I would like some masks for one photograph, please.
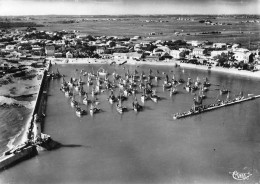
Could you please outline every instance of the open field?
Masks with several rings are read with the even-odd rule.
[[[144,40],[176,40],[180,39],[185,40],[200,40],[204,41],[207,40],[216,42],[240,43],[244,46],[250,49],[254,49],[258,47],[260,43],[260,29],[259,16],[244,16],[240,15],[218,16],[194,15],[194,16],[175,15],[155,16],[139,16],[134,16],[46,16],[35,16],[28,18],[28,21],[43,25],[45,26],[37,29],[41,30],[54,31],[67,30],[71,31],[75,30],[79,31],[79,34],[99,35],[118,36],[133,36],[138,35],[142,36]],[[208,25],[204,23],[199,23],[200,20],[210,20],[214,25]],[[221,32],[221,34],[200,34],[203,32],[214,32]],[[154,31],[155,35],[148,35]]]

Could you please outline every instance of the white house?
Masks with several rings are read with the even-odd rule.
[[[253,54],[250,52],[234,52],[234,58],[238,61],[245,61],[243,62],[248,63],[250,59],[250,57],[253,57]]]
[[[206,54],[206,50],[202,48],[194,48],[191,54],[192,55],[197,57],[204,56]]]
[[[130,52],[128,53],[113,53],[114,60],[115,59],[132,59],[130,60],[137,59],[141,59],[143,56],[143,54],[135,52]]]
[[[215,57],[216,56],[223,54],[221,53],[228,54],[228,51],[226,50],[220,50],[218,51],[212,51],[211,54],[211,58]]]
[[[105,51],[107,46],[103,44],[101,44],[97,46],[96,51],[97,54],[103,54]]]
[[[187,43],[195,47],[202,45],[204,43],[201,41],[196,41],[192,40],[194,41],[188,41]]]
[[[153,50],[153,54],[156,55],[162,55],[164,53],[168,53],[169,55],[171,50],[167,47],[165,46],[161,46],[161,47],[156,48]]]
[[[171,50],[170,53],[171,56],[176,59],[180,59],[180,55],[181,51],[179,50]]]
[[[213,48],[220,48],[224,49],[227,48],[227,44],[225,43],[214,43],[213,46]]]
[[[69,50],[66,54],[66,58],[73,58],[72,52],[71,54]]]

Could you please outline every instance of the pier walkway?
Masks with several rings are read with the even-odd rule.
[[[194,111],[191,111],[191,110],[187,112],[179,113],[174,114],[173,117],[174,120],[184,118],[195,115],[206,112],[210,111],[224,107],[228,106],[233,105],[255,99],[260,98],[260,95],[256,95],[256,96],[247,97],[247,98],[242,97],[239,99],[235,99],[227,101],[223,101],[219,103],[207,105],[207,107],[204,106],[204,108]]]

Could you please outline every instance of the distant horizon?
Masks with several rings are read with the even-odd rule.
[[[248,14],[242,13],[244,14],[97,14],[93,15],[89,14],[84,14],[80,15],[76,14],[54,14],[36,15],[31,14],[25,15],[0,15],[0,17],[16,17],[33,16],[88,16],[92,17],[103,16],[111,16],[109,17],[116,16],[233,16],[237,15],[240,16],[244,15],[249,16],[260,16],[260,14]]]
[[[249,14],[260,15],[260,1],[256,0],[0,0],[0,16],[11,16],[46,15],[87,15],[91,16],[98,15],[165,15],[163,14],[170,15],[190,14],[194,15],[225,14],[229,15],[236,14]]]

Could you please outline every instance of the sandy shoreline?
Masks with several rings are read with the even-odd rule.
[[[202,65],[197,65],[186,63],[179,63],[181,62],[177,60],[159,61],[160,62],[154,61],[139,61],[127,59],[117,59],[119,60],[113,59],[102,59],[86,58],[68,59],[46,58],[53,64],[112,64],[110,63],[120,64],[126,61],[128,62],[125,64],[136,65],[145,65],[166,66],[174,66],[177,64],[181,67],[186,68],[190,68],[202,70],[208,70],[208,66]],[[239,70],[232,68],[229,69],[220,67],[212,67],[209,71],[226,73],[234,75],[243,76],[260,79],[260,71],[256,71],[254,72],[243,70]]]

